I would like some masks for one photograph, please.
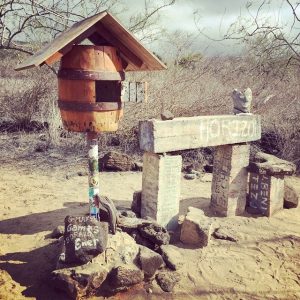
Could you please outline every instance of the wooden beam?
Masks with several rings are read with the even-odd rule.
[[[139,125],[139,134],[140,148],[148,152],[159,153],[198,148],[203,147],[242,143],[261,139],[261,118],[257,115],[245,115],[241,116],[227,115],[219,115],[217,116],[204,116],[194,117],[176,118],[172,120],[163,121],[159,120],[153,120],[141,121]]]
[[[87,38],[93,34],[96,30],[94,26],[92,26],[84,32],[76,37],[73,41],[73,42],[64,47],[60,50],[45,60],[46,65],[50,65],[56,62],[61,59],[61,57],[68,53],[73,47],[73,45],[79,44],[81,41]]]
[[[136,66],[139,67],[141,67],[143,63],[144,62],[133,53],[122,43],[116,38],[100,23],[99,23],[97,24],[96,25],[97,29],[97,33],[114,46],[118,48],[127,59],[128,60]]]

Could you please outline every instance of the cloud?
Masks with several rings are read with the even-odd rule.
[[[227,31],[230,25],[234,23],[238,18],[249,19],[256,14],[258,8],[264,0],[256,0],[252,1],[252,5],[246,9],[248,0],[221,0],[217,1],[209,0],[176,0],[175,4],[166,8],[161,11],[161,15],[160,24],[166,28],[171,32],[177,31],[181,31],[189,33],[196,33],[198,27],[207,35],[214,39],[220,39]],[[290,7],[287,5],[285,0],[274,0],[266,2],[260,14],[261,19],[268,20],[270,24],[279,24],[288,30],[289,26],[292,21]],[[234,45],[234,41],[219,43],[215,43],[203,36],[199,35],[194,43],[194,46],[211,54],[219,54],[222,52],[231,53],[239,53],[242,49],[242,45]],[[128,0],[129,8],[131,3],[136,12],[143,10],[143,1]],[[196,27],[195,21],[198,22]],[[131,8],[128,12],[132,11]]]

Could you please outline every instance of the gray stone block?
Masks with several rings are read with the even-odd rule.
[[[177,218],[179,211],[180,190],[181,184],[181,178],[182,158],[181,156],[161,155],[145,152],[143,157],[144,161],[144,166],[142,182],[142,192],[141,215],[144,218],[148,216],[154,219],[161,225],[168,229],[172,229],[177,226]]]
[[[236,145],[228,145],[218,146],[215,151],[214,162],[212,185],[211,189],[212,193],[211,198],[211,208],[218,216],[230,216],[241,215],[244,213],[246,205],[247,190],[248,176],[247,167],[249,163],[250,150],[250,146],[246,144],[240,144]]]

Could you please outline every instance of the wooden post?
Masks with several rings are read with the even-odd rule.
[[[98,154],[98,146],[97,133],[93,132],[88,132],[87,135],[88,158],[89,174],[88,181],[89,179],[89,206],[90,204],[89,212],[90,216],[92,216],[98,219],[100,219],[99,212],[99,201],[100,197],[99,186],[99,177]]]

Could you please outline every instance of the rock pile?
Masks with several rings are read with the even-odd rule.
[[[118,218],[118,226],[115,234],[108,233],[108,223],[98,221],[89,217],[66,217],[64,237],[60,238],[62,250],[56,269],[52,273],[52,282],[54,287],[64,291],[73,299],[78,299],[89,295],[112,294],[127,290],[131,287],[139,284],[145,287],[150,285],[155,279],[163,291],[171,292],[176,284],[180,279],[179,274],[175,272],[181,265],[181,257],[175,246],[169,245],[170,237],[168,231],[153,220],[137,218],[132,211],[120,211]]]

